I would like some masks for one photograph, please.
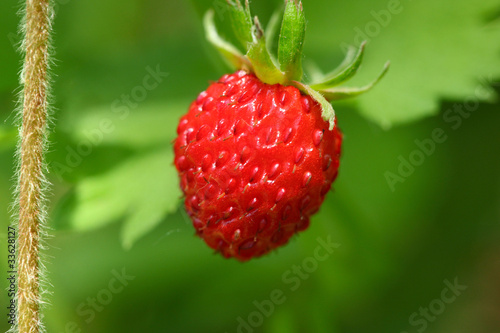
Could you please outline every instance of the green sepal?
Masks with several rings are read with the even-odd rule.
[[[262,81],[268,84],[285,84],[285,76],[277,67],[272,58],[266,46],[266,39],[257,17],[255,17],[254,25],[252,33],[253,41],[250,45],[246,55],[252,65],[253,73]]]
[[[243,6],[239,0],[231,1],[233,0],[227,0],[227,4],[233,32],[234,32],[235,36],[245,51],[247,50],[247,45],[252,42],[252,18],[250,12],[249,4],[248,0],[245,1],[245,6]]]
[[[287,0],[283,17],[278,46],[278,59],[281,71],[285,73],[287,80],[293,81],[291,80],[300,81],[302,78],[302,52],[305,33],[305,16],[302,7],[302,3],[296,0]]]
[[[311,60],[307,60],[307,61],[303,63],[305,76],[307,73],[308,80],[308,84],[311,85],[318,84],[326,80],[326,77],[336,76],[339,72],[344,70],[354,59],[356,54],[356,50],[353,46],[349,46],[347,50],[346,55],[343,60],[341,64],[338,65],[335,69],[331,71],[327,74],[323,73],[316,63]]]
[[[320,90],[321,94],[328,100],[331,101],[349,98],[357,96],[370,90],[384,77],[388,70],[391,62],[387,62],[384,67],[382,71],[377,78],[370,83],[362,87],[341,87],[328,89]]]
[[[340,71],[333,71],[331,74],[327,75],[323,81],[319,83],[312,84],[311,87],[316,90],[328,89],[338,85],[346,81],[355,75],[361,64],[363,58],[366,41],[361,44],[357,54],[347,67]],[[349,57],[349,53],[346,57],[346,61]]]
[[[329,123],[329,130],[333,130],[335,126],[335,112],[332,106],[328,100],[319,92],[313,89],[309,86],[305,84],[298,81],[293,81],[293,84],[300,90],[311,97],[320,104],[322,111],[321,115],[323,119]]]
[[[214,11],[211,9],[206,12],[203,20],[204,26],[205,31],[207,40],[216,48],[230,67],[233,67],[233,69],[248,68],[249,64],[241,52],[232,45],[221,38],[217,31],[214,20]]]
[[[344,58],[340,65],[328,74],[325,75],[325,77],[334,76],[341,71],[342,71],[351,64],[354,60],[357,54],[356,49],[354,46],[350,45],[347,50]],[[324,81],[324,80],[325,79],[321,80]]]

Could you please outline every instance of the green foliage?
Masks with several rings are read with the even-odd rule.
[[[87,231],[102,227],[112,222],[122,219],[121,241],[125,248],[130,248],[134,242],[158,225],[169,214],[177,209],[181,195],[173,162],[173,153],[169,143],[175,138],[175,126],[179,117],[180,103],[170,103],[145,105],[137,112],[133,112],[123,104],[116,104],[116,108],[100,107],[85,110],[62,123],[60,127],[71,131],[72,141],[77,143],[74,148],[66,148],[67,152],[75,152],[58,158],[54,162],[54,166],[63,164],[68,157],[76,160],[88,158],[93,163],[103,163],[102,159],[109,159],[108,155],[92,155],[96,145],[102,146],[126,147],[136,152],[121,160],[109,170],[95,175],[88,175],[77,182],[75,187],[58,208],[55,221],[59,227],[81,231]],[[139,132],[138,128],[148,128]]]
[[[55,222],[64,221],[67,227],[80,231],[86,231],[101,227],[123,218],[123,225],[121,233],[121,241],[125,248],[130,248],[135,241],[151,230],[169,214],[176,210],[181,195],[176,178],[175,168],[170,167],[174,155],[169,149],[161,149],[150,152],[139,154],[127,160],[109,171],[99,175],[82,179],[76,186],[71,196],[61,208]]]
[[[423,117],[436,114],[439,109],[440,100],[444,98],[460,99],[475,96],[475,91],[481,78],[494,78],[500,76],[500,46],[497,42],[500,38],[500,20],[492,20],[498,9],[498,2],[494,0],[479,1],[432,1],[364,0],[366,1],[347,2],[337,1],[326,7],[317,3],[305,7],[306,15],[314,17],[308,24],[306,48],[308,59],[325,58],[326,50],[338,55],[340,50],[345,52],[349,45],[357,46],[363,40],[368,40],[367,51],[360,77],[359,82],[365,82],[377,74],[382,63],[390,59],[392,68],[388,76],[371,92],[359,98],[356,107],[366,117],[386,127],[400,123],[418,120]],[[492,92],[479,96],[482,101],[492,101],[496,95]],[[331,60],[329,56],[321,67],[328,68]]]
[[[124,103],[118,104],[124,109],[112,109],[109,105],[87,108],[67,119],[61,121],[60,127],[71,133],[71,138],[77,142],[91,141],[96,145],[113,145],[124,146],[136,150],[139,154],[142,149],[155,146],[169,148],[168,144],[176,137],[176,125],[186,106],[185,101],[172,100],[164,103],[145,103],[136,111],[125,107]],[[103,128],[103,119],[109,126]]]

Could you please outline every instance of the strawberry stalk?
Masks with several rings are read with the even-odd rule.
[[[48,0],[27,0],[26,4],[24,24],[25,37],[22,45],[25,56],[21,80],[23,85],[22,100],[22,124],[20,129],[19,158],[19,179],[17,204],[19,208],[18,217],[18,292],[17,296],[18,304],[18,312],[17,331],[22,332],[38,333],[43,329],[40,316],[41,293],[40,286],[42,262],[40,260],[40,252],[43,223],[46,215],[44,193],[47,184],[44,173],[44,153],[46,146],[46,133],[48,113],[48,86],[49,44],[51,27],[52,11],[51,6]]]
[[[322,111],[322,118],[329,123],[331,131],[335,125],[335,113],[330,101],[354,97],[371,90],[382,78],[386,74],[389,67],[389,62],[386,63],[381,73],[370,83],[362,87],[337,87],[353,77],[361,66],[366,42],[362,43],[355,57],[349,52],[339,68],[328,74],[320,77],[313,82],[303,82],[302,53],[305,36],[305,17],[302,3],[297,0],[286,0],[278,43],[278,55],[277,59],[269,52],[270,44],[275,29],[277,25],[276,15],[273,16],[269,25],[271,29],[266,35],[257,17],[252,19],[248,0],[246,0],[244,5],[238,0],[227,0],[227,6],[234,34],[244,51],[244,54],[237,48],[220,37],[215,26],[213,11],[209,10],[205,16],[204,22],[207,38],[215,47],[233,70],[240,69],[253,73],[263,82],[271,85],[275,84],[292,85],[311,97],[320,104]]]

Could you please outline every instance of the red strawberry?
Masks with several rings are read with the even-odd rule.
[[[364,43],[356,56],[349,60],[350,64],[310,85],[302,83],[301,53],[305,28],[302,5],[296,1],[287,1],[279,41],[278,55],[279,69],[267,50],[264,33],[257,19],[252,20],[247,0],[245,8],[238,2],[228,1],[228,7],[236,37],[247,51],[245,55],[219,37],[213,23],[213,12],[208,12],[204,20],[208,38],[235,67],[244,69],[223,77],[201,93],[191,105],[187,114],[181,118],[177,131],[178,135],[174,145],[176,167],[180,176],[181,187],[185,196],[185,207],[199,236],[211,247],[226,257],[234,257],[242,261],[260,256],[288,242],[292,235],[309,227],[310,216],[318,211],[338,172],[342,135],[337,127],[333,109],[328,101],[353,96],[368,90],[385,74],[386,68],[375,82],[363,88],[333,88],[352,76],[360,65]]]
[[[219,251],[226,257],[235,257],[243,261],[258,256],[286,243],[292,235],[307,228],[309,224],[309,217],[317,211],[337,174],[342,136],[338,129],[328,130],[328,123],[321,118],[321,109],[318,103],[292,86],[266,85],[253,75],[239,71],[231,75],[224,75],[218,82],[214,83],[192,103],[188,113],[181,119],[175,144],[175,163],[181,178],[181,187],[185,195],[185,207],[192,219],[198,235],[204,239],[210,247]]]

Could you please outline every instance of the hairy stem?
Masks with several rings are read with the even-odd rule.
[[[25,19],[24,24],[25,38],[23,42],[23,48],[25,55],[23,70],[21,76],[21,81],[24,86],[22,94],[22,123],[20,133],[20,158],[18,194],[19,215],[18,226],[18,329],[19,333],[37,333],[41,331],[40,308],[40,272],[41,264],[40,257],[41,229],[45,215],[44,191],[46,184],[44,173],[44,151],[46,144],[46,138],[48,111],[47,95],[49,83],[48,76],[49,54],[49,45],[51,26],[51,8],[48,0],[26,0]]]

